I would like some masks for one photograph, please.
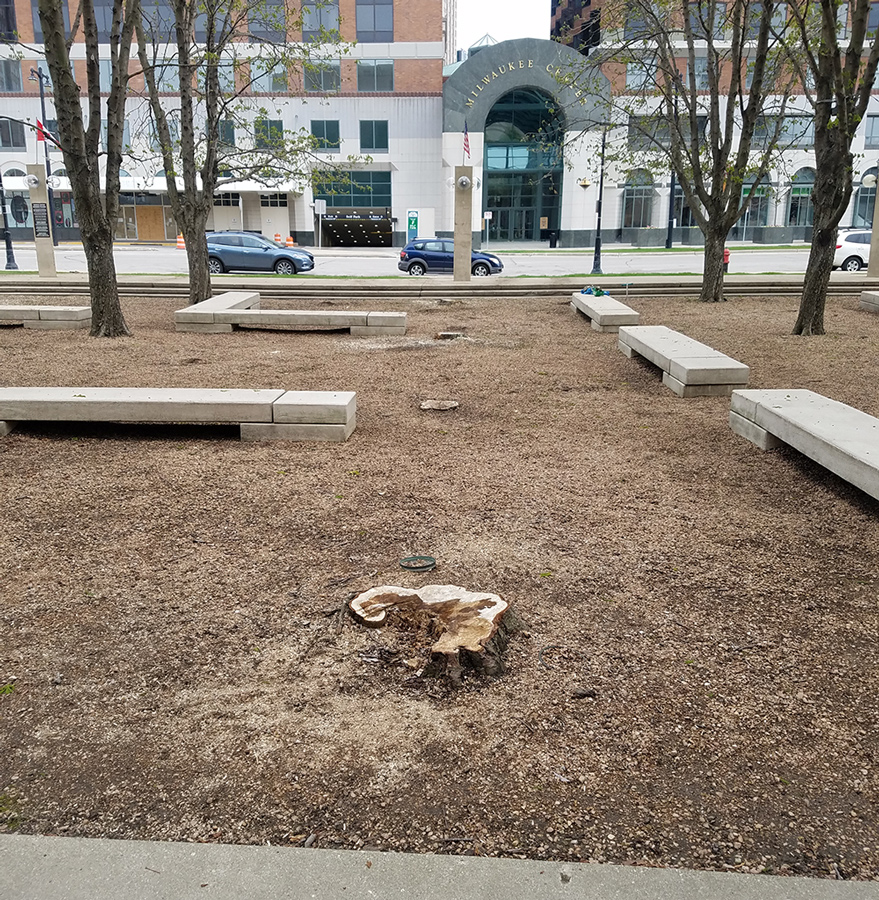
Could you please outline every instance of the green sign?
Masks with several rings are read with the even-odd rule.
[[[408,221],[407,226],[407,236],[410,241],[418,236],[418,210],[409,210],[407,216]]]

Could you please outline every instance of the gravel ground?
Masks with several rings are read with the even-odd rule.
[[[242,331],[224,336],[174,333],[174,301],[135,299],[124,303],[133,338],[93,340],[84,333],[0,329],[0,384],[12,385],[156,386],[357,390],[359,425],[347,444],[241,443],[232,428],[32,425],[0,440],[0,592],[0,831],[125,838],[283,844],[581,860],[866,879],[879,879],[879,608],[879,504],[792,450],[763,453],[728,429],[726,398],[679,399],[662,386],[656,369],[618,353],[614,334],[597,334],[560,298],[406,304],[411,328],[403,338],[356,339],[344,334]],[[859,311],[856,297],[830,300],[825,338],[794,338],[795,299],[733,298],[717,306],[671,298],[637,302],[645,324],[666,324],[750,364],[752,387],[810,388],[879,416],[879,317]],[[459,691],[415,675],[425,646],[410,635],[362,628],[339,611],[349,596],[380,584],[449,583],[505,596],[523,625],[507,650],[508,673],[494,681],[470,677]],[[414,554],[433,554],[439,565],[426,576],[402,571],[399,559]],[[421,411],[425,399],[458,400],[455,411]],[[464,338],[438,341],[435,334],[456,329]]]

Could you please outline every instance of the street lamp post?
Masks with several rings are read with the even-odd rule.
[[[8,218],[6,198],[2,180],[2,173],[0,173],[0,205],[2,205],[3,235],[6,251],[6,264],[5,268],[8,270],[17,270],[18,268],[15,260],[11,238],[8,225]]]
[[[595,244],[593,266],[591,274],[596,275],[602,275],[601,262],[601,240],[603,188],[605,169],[605,156],[607,132],[607,127],[605,126],[602,131],[602,138],[600,156],[600,172],[598,192],[598,197],[596,205],[596,211],[597,215]]]
[[[38,81],[41,105],[42,122],[40,132],[38,132],[38,140],[41,131],[43,137],[49,209],[49,215],[53,244],[58,245],[54,216],[55,208],[53,189],[51,185],[52,181],[49,147],[49,143],[45,133],[46,127],[46,114],[44,85],[50,81],[49,76],[44,73],[41,67],[30,69],[29,81]]]

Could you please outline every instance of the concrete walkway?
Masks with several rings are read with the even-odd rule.
[[[13,835],[0,835],[0,899],[5,900],[170,900],[307,900],[521,900],[799,900],[878,900],[879,884],[663,869],[448,856],[202,844],[169,843]]]

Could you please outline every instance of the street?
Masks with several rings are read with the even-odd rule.
[[[673,274],[701,274],[703,259],[701,250],[636,250],[629,248],[616,249],[612,246],[603,250],[601,261],[602,273],[610,275]],[[486,249],[503,260],[505,276],[540,276],[589,275],[593,268],[594,255],[592,250],[523,250],[520,243],[516,249],[492,246]],[[309,276],[406,277],[398,269],[399,250],[392,248],[309,248],[316,257],[315,271]],[[808,246],[762,249],[753,245],[732,245],[729,272],[734,274],[804,273],[808,258]],[[116,268],[119,274],[185,274],[187,270],[186,253],[171,246],[143,245],[117,245],[115,249]],[[55,249],[57,272],[87,272],[85,255],[80,245],[62,244]],[[33,244],[21,243],[14,246],[15,261],[22,272],[37,271],[36,255]]]

